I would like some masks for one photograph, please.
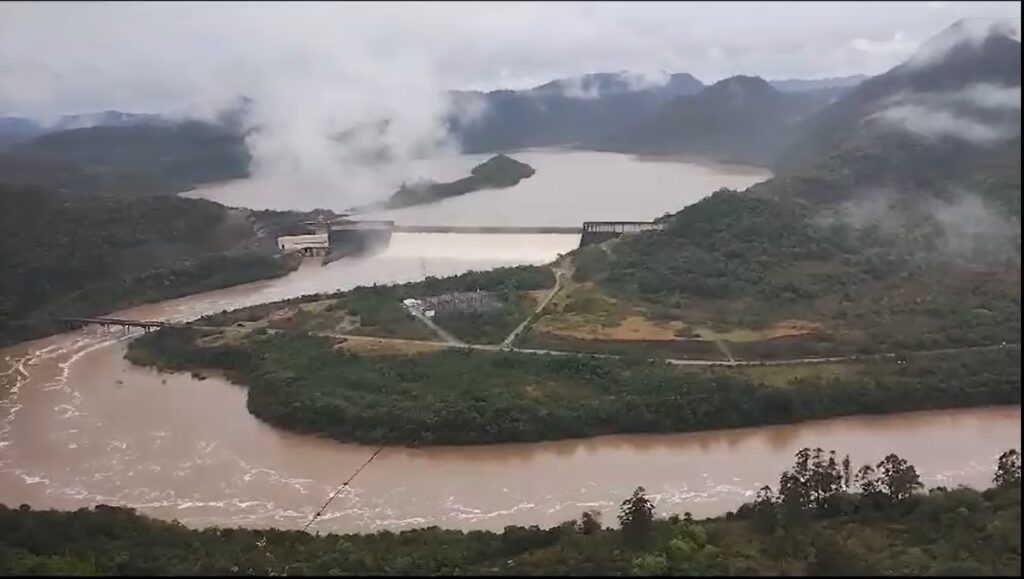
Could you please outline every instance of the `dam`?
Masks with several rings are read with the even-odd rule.
[[[580,227],[566,226],[520,226],[516,225],[484,226],[450,225],[402,225],[390,220],[344,220],[308,222],[309,236],[292,236],[279,238],[279,247],[286,251],[295,249],[299,244],[292,242],[293,239],[326,235],[327,255],[331,260],[348,255],[362,254],[386,246],[393,233],[448,234],[522,234],[526,235],[553,234],[581,235],[579,247],[600,243],[624,235],[664,229],[665,223],[656,221],[585,221]]]

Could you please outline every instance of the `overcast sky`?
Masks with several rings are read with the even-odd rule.
[[[73,112],[114,108],[149,112],[188,106],[209,107],[244,91],[251,95],[270,82],[293,83],[295,90],[325,89],[319,98],[329,99],[338,86],[362,90],[527,87],[558,77],[598,71],[690,72],[707,83],[742,72],[774,79],[880,73],[906,58],[924,40],[962,17],[1009,17],[1020,23],[1020,2],[774,3],[579,3],[233,3],[35,3],[0,3],[0,114]]]

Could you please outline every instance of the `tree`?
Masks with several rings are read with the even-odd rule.
[[[779,495],[787,511],[823,510],[831,497],[844,489],[844,482],[847,476],[841,468],[835,451],[830,451],[826,457],[824,450],[820,448],[811,449],[804,448],[796,453],[796,460],[792,469],[784,472],[780,478]],[[844,460],[843,469],[847,468],[848,460]]]
[[[645,576],[667,575],[669,571],[669,563],[665,555],[661,554],[645,554],[637,557],[633,560],[630,571],[630,575]]]
[[[640,486],[634,492],[631,497],[622,502],[618,518],[625,540],[635,546],[643,544],[650,537],[654,515],[654,506],[646,496],[644,487]]]
[[[778,528],[779,524],[779,515],[776,503],[776,498],[773,491],[770,486],[764,485],[757,493],[753,506],[753,524],[759,531],[765,534],[770,534]]]
[[[1019,486],[1021,481],[1021,456],[1019,451],[1015,449],[1011,449],[1002,453],[998,458],[997,469],[993,479],[995,485],[999,487],[1004,487]]]
[[[880,475],[881,486],[891,502],[897,504],[911,497],[915,492],[923,487],[915,467],[895,454],[889,454],[877,465]]]
[[[602,526],[600,519],[601,519],[601,513],[596,510],[588,510],[583,512],[577,526],[578,531],[584,535],[591,535],[601,530]]]

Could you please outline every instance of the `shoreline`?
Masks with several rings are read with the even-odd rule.
[[[255,413],[252,404],[253,385],[246,383],[246,371],[211,367],[191,367],[181,359],[168,358],[158,350],[143,346],[133,354],[133,349],[139,347],[136,340],[126,346],[124,359],[132,365],[153,370],[159,373],[185,373],[204,380],[208,377],[217,377],[232,385],[246,389],[246,410],[249,415],[275,429],[292,435],[309,436],[342,444],[368,448],[380,446],[390,449],[420,450],[506,447],[512,445],[556,444],[571,441],[590,441],[605,437],[667,435],[699,435],[718,432],[740,431],[747,429],[781,428],[828,420],[853,419],[879,419],[890,416],[916,412],[939,412],[989,407],[998,408],[1020,407],[1020,400],[1005,403],[981,399],[959,402],[947,400],[934,406],[923,404],[910,404],[908,408],[882,409],[872,413],[854,412],[846,413],[841,409],[834,414],[817,417],[791,416],[791,420],[753,419],[751,423],[731,426],[703,428],[698,424],[696,429],[680,428],[623,429],[578,436],[562,435],[557,427],[546,433],[538,432],[537,439],[511,440],[472,438],[457,442],[430,443],[436,433],[431,433],[426,443],[390,440],[388,436],[370,440],[358,433],[350,432],[348,438],[330,435],[325,432],[295,428],[289,423],[281,424],[281,418],[257,402]],[[266,384],[257,384],[257,400],[272,395],[267,390],[274,391],[276,387]],[[607,426],[597,422],[589,426],[601,431]],[[759,383],[758,388],[779,388]],[[615,398],[614,394],[604,394],[601,398]],[[556,404],[551,409],[562,408]],[[907,355],[921,354],[912,352]]]

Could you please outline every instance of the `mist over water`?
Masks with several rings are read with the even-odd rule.
[[[697,201],[720,187],[741,189],[772,176],[768,170],[754,167],[641,159],[622,154],[550,149],[539,149],[509,153],[512,157],[533,167],[537,173],[511,188],[484,190],[426,205],[364,214],[358,218],[392,219],[401,224],[485,225],[527,225],[578,226],[585,220],[649,220]],[[322,208],[342,211],[352,206],[348,195],[330,190],[292,191],[257,178],[230,182],[195,189],[185,195],[205,198],[228,205],[267,209],[309,209]],[[471,169],[493,156],[484,154],[452,156],[418,160],[415,170],[419,176],[440,181],[452,181],[469,175]],[[379,201],[391,195],[400,185],[399,179],[388,190],[359,196],[364,199]]]

